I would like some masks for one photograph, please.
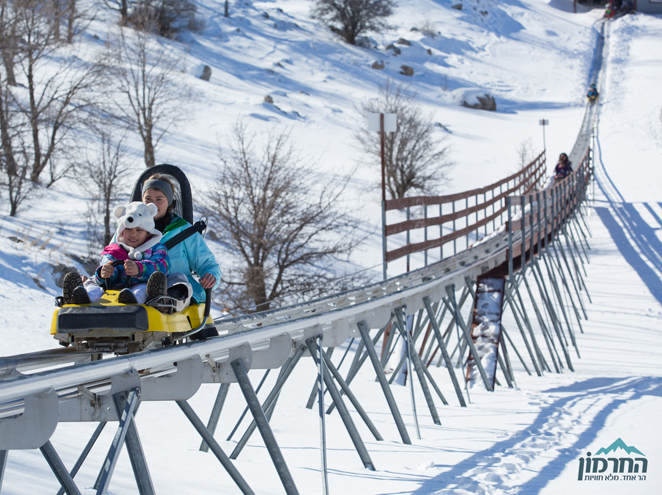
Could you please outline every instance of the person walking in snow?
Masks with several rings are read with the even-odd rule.
[[[83,283],[81,276],[75,272],[68,273],[63,280],[63,297],[65,304],[88,304],[96,302],[101,298],[106,288],[123,287],[118,296],[117,301],[122,304],[142,304],[166,293],[167,275],[170,263],[166,247],[161,243],[162,235],[154,226],[154,217],[158,211],[156,205],[147,205],[141,202],[134,202],[126,206],[118,206],[113,213],[118,219],[118,226],[112,242],[103,250],[100,264],[94,275]],[[113,266],[116,261],[124,262]]]
[[[561,153],[557,164],[554,169],[555,182],[562,180],[573,172],[571,162],[570,162],[566,153]]]

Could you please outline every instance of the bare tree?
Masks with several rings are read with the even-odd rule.
[[[321,20],[334,32],[343,38],[347,43],[356,44],[357,38],[369,30],[378,32],[388,27],[386,19],[392,15],[395,4],[394,0],[316,0],[312,12],[313,17]]]
[[[72,165],[71,158],[75,145],[71,134],[87,116],[87,110],[93,104],[94,94],[93,90],[98,74],[98,66],[87,62],[78,57],[73,47],[65,47],[55,40],[53,23],[49,3],[37,0],[20,0],[3,4],[3,25],[12,43],[3,64],[5,68],[0,77],[0,92],[2,103],[0,111],[0,127],[2,134],[3,185],[10,190],[10,214],[14,215],[31,187],[25,183],[26,179],[34,183],[41,182],[45,170],[49,175],[45,185],[49,186],[66,174]]]
[[[11,3],[7,0],[0,0],[0,50],[2,54],[2,60],[5,71],[6,84],[13,86],[17,86],[14,69],[14,61],[17,54],[20,37],[16,34],[18,17],[14,15],[14,10]]]
[[[533,147],[533,142],[531,138],[526,138],[521,141],[519,146],[516,151],[517,155],[517,170],[520,170],[524,168],[528,165],[535,159],[535,155]]]
[[[361,109],[365,118],[370,113],[392,113],[397,115],[397,132],[385,134],[385,146],[386,187],[392,199],[404,198],[409,191],[416,191],[422,194],[433,194],[448,181],[447,173],[452,164],[448,159],[449,147],[443,145],[443,138],[435,136],[436,130],[430,115],[425,115],[415,101],[415,94],[408,92],[405,86],[388,81],[380,89],[380,95],[377,101],[371,100],[363,103]],[[381,166],[379,133],[368,131],[364,126],[354,135],[364,152],[373,158],[372,163]]]
[[[134,31],[127,28],[121,28],[117,41],[110,46],[108,65],[117,82],[116,87],[119,97],[113,100],[119,117],[139,132],[144,146],[144,159],[146,167],[155,166],[155,152],[162,138],[185,117],[186,106],[191,100],[191,90],[182,80],[182,63],[180,57],[165,45],[154,39],[145,31]]]
[[[6,192],[9,203],[9,216],[15,216],[20,206],[33,188],[33,184],[29,179],[29,160],[24,158],[23,153],[25,149],[24,144],[20,138],[15,111],[12,111],[8,89],[9,85],[5,76],[0,82],[0,135],[2,146],[0,150],[0,187]],[[18,150],[18,160],[16,154]]]
[[[340,196],[347,181],[328,180],[324,181],[302,166],[287,132],[270,133],[263,147],[259,148],[243,123],[239,122],[235,127],[231,139],[229,156],[221,156],[221,164],[215,181],[203,196],[205,212],[219,224],[218,239],[229,252],[235,255],[237,260],[233,270],[224,270],[224,295],[232,301],[233,309],[256,311],[268,310],[275,300],[290,301],[313,289],[326,286],[337,286],[332,265],[341,257],[348,257],[358,242],[355,235],[358,223],[341,208]]]
[[[120,16],[119,26],[127,26],[129,13],[129,8],[132,3],[130,0],[102,0],[105,6],[110,9],[118,12]]]
[[[92,195],[92,201],[88,209],[88,220],[90,236],[90,243],[95,253],[99,253],[99,248],[109,244],[115,230],[111,217],[111,208],[126,191],[127,179],[132,169],[133,161],[127,157],[127,150],[124,144],[124,137],[115,140],[111,131],[101,129],[96,131],[99,145],[97,151],[92,157],[88,156],[80,168],[81,173],[79,177],[84,187]],[[99,225],[103,226],[100,233]]]

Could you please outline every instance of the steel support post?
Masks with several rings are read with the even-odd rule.
[[[432,307],[429,299],[426,295],[423,299],[424,304],[427,312],[436,338],[452,382],[461,407],[466,407],[466,403],[452,365],[451,359],[449,355],[442,335]]]
[[[367,450],[345,405],[329,373],[323,376],[325,384],[333,400],[336,404],[338,411],[358,454],[362,461],[364,467],[372,471],[376,470]],[[315,338],[310,338],[305,342],[317,366],[319,362],[316,355],[315,342]]]
[[[71,478],[73,479],[82,466],[84,462],[99,436],[108,422],[104,421],[100,422],[95,431],[83,450],[73,468],[70,473]],[[65,491],[63,487],[58,491],[57,495],[63,495]]]
[[[576,241],[581,247],[583,252],[586,259],[586,263],[590,265],[590,260],[588,251],[590,250],[590,246],[586,242],[586,238],[584,234],[581,230],[580,226],[577,221],[574,214],[572,214],[568,222],[569,229],[572,230],[574,226],[573,236],[576,236]]]
[[[305,349],[305,346],[299,346],[294,354],[282,367],[277,381],[270,393],[261,406],[269,419],[272,410],[283,386],[298,362]],[[249,426],[236,446],[230,455],[230,459],[235,460],[243,449],[257,426],[256,419]]]
[[[313,386],[307,402],[305,407],[308,409],[312,409],[316,398],[319,394],[319,387],[318,385],[319,377],[316,377],[315,382]],[[335,348],[331,347],[328,351],[331,358],[331,356]],[[259,392],[259,386],[258,389]]]
[[[207,429],[213,437],[220,417],[220,415],[230,387],[230,383],[222,383],[219,388],[206,429]],[[208,452],[209,448],[203,437],[203,439],[199,448],[199,451]]]
[[[119,425],[112,443],[94,487],[97,491],[97,495],[105,495],[109,485],[121,450],[125,442],[130,423],[132,423],[133,415],[138,405],[140,393],[139,389],[133,389],[127,393],[123,392],[116,394],[125,398],[125,405],[120,415]]]
[[[580,317],[579,312],[575,304],[566,281],[563,271],[558,267],[555,264],[549,249],[547,249],[543,258],[548,275],[553,284],[557,297],[562,308],[567,304],[563,297],[563,292],[558,282],[558,278],[561,279],[563,286],[566,290],[572,307],[576,317],[581,333],[583,333],[583,330]],[[574,330],[572,330],[571,337],[574,345],[576,346]],[[568,322],[569,328],[573,328]]]
[[[270,456],[287,494],[289,495],[298,494],[297,488],[286,464],[268,421],[251,384],[243,363],[242,358],[234,360],[230,363],[237,379],[238,384],[251,411],[264,442]]]
[[[1,492],[4,475],[4,471],[5,472],[8,455],[8,451],[4,450],[0,450],[0,490]]]
[[[232,437],[236,431],[239,427],[245,416],[248,412],[250,408],[246,407],[240,416],[234,427],[228,436],[226,441],[230,441]],[[267,369],[260,382],[255,390],[256,395],[257,395],[265,382],[271,370]]]
[[[329,371],[340,386],[342,391],[344,392],[371,432],[377,441],[382,441],[383,438],[361,405],[358,400],[333,364],[328,352],[323,352],[322,354],[324,358],[325,368],[325,372]]]
[[[514,387],[517,388],[517,386],[512,365],[507,349],[504,336],[508,336],[507,335],[502,325],[501,326],[501,337],[499,340],[501,347],[503,356],[503,360],[505,363],[505,368],[507,371],[508,375],[506,378],[509,382],[508,384],[510,388]],[[499,358],[502,355],[498,354]]]
[[[501,325],[501,330],[515,352],[524,368],[527,373],[527,374],[531,376],[532,374],[522,357],[517,348],[510,337],[502,323]],[[512,364],[510,367],[511,367],[512,370]]]
[[[318,390],[317,381],[316,382],[312,389],[307,403],[306,408],[311,409],[315,402],[315,398],[318,394]],[[339,370],[347,355],[355,339],[356,338],[352,338],[345,351],[341,359],[337,368]],[[328,349],[327,353],[330,359],[335,349],[334,347]]]
[[[408,341],[410,338],[414,344],[422,332],[423,327],[428,320],[427,314],[424,321],[422,325],[420,325],[420,312],[419,314],[418,322],[413,337],[408,338],[398,330],[398,338],[403,338]],[[408,354],[404,354],[401,358],[398,364],[393,371],[389,380],[389,384],[392,384],[395,379],[399,373],[400,369],[404,364]]]
[[[367,353],[372,363],[386,400],[399,432],[402,440],[404,444],[412,444],[407,431],[405,425],[387,381],[382,367],[380,361],[366,327],[365,322],[359,321],[357,325],[359,331]]]
[[[388,336],[385,337],[385,341],[382,348],[380,361],[383,369],[387,363],[390,358],[391,353],[391,349],[394,342],[394,336],[398,333],[392,330],[392,325],[389,326],[391,327],[387,326],[388,332]]]
[[[403,338],[407,339],[408,350],[408,354],[416,372],[434,423],[440,425],[441,423],[431,394],[427,382],[426,377],[423,371],[423,366],[420,360],[420,358],[413,345],[411,337],[406,329],[404,325],[402,309],[400,308],[395,308],[394,313],[395,311],[397,322],[397,326]],[[410,375],[411,383],[413,387],[413,376]]]
[[[561,263],[561,258],[563,259],[568,275],[571,281],[584,315],[584,319],[588,319],[587,311],[584,305],[582,297],[580,292],[581,288],[578,284],[573,275],[572,270],[568,262],[559,239],[554,246],[554,253],[556,257],[558,266],[563,266]],[[559,252],[563,255],[559,258]]]
[[[512,312],[516,322],[518,328],[521,334],[526,347],[535,369],[537,376],[542,376],[542,373],[534,354],[523,327],[518,314],[517,309],[511,295],[509,285],[505,284],[505,290],[506,300]],[[535,347],[537,348],[537,343],[534,343]],[[520,358],[523,364],[525,362]],[[537,349],[538,353],[540,351]],[[503,323],[502,328],[503,330]]]
[[[146,460],[144,454],[135,422],[135,411],[131,420],[127,426],[127,431],[125,443],[140,495],[155,495],[155,492]],[[113,397],[118,416],[124,408],[127,398],[125,394],[116,394]]]
[[[325,411],[324,401],[325,389],[325,361],[326,355],[323,350],[322,345],[322,335],[316,341],[318,353],[317,359],[318,371],[318,408],[320,435],[320,460],[322,479],[322,495],[329,495],[328,476],[328,466],[327,457],[326,434]]]
[[[573,260],[577,268],[576,267],[577,272],[581,275],[579,268],[581,266],[584,275],[587,275],[584,264],[584,261],[573,237],[572,233],[564,223],[562,227],[567,246]],[[580,261],[580,264],[576,263],[574,254],[575,252],[577,257]],[[585,288],[585,284],[583,284]],[[583,277],[582,280],[583,283]]]
[[[509,388],[513,388],[513,386],[509,371],[504,363],[503,359],[501,355],[497,353],[497,360],[499,365],[506,380],[507,384]]]
[[[547,274],[552,286],[554,295],[555,295],[567,326],[571,342],[575,349],[578,357],[581,358],[578,348],[571,322],[566,310],[560,289],[557,282],[555,274],[551,270],[547,261],[544,256],[543,261],[547,270]],[[540,270],[542,276],[542,271]]]
[[[445,286],[449,297],[452,302],[452,306],[448,309],[456,316],[456,325],[459,322],[466,341],[485,386],[488,391],[493,391],[493,387],[482,365],[482,363],[475,347],[469,331],[466,326],[460,314],[456,304],[455,296],[454,285]],[[446,304],[451,304],[451,303],[445,300]]]
[[[349,371],[345,380],[347,387],[351,383],[368,357],[368,352],[363,352],[364,345],[363,340],[359,340],[357,347],[356,353]],[[388,323],[386,326],[379,330],[372,342],[374,347],[388,326]],[[331,414],[335,408],[335,404],[332,403],[327,409],[326,414]],[[341,390],[341,396],[345,393]]]
[[[186,400],[176,401],[182,411],[203,439],[205,445],[212,450],[213,453],[225,469],[244,495],[254,495],[253,491],[245,480],[224,452],[209,430],[205,426]]]
[[[527,277],[523,276],[522,278],[524,282],[526,288],[541,329],[544,338],[557,373],[561,373],[561,369],[559,365],[560,359],[558,363],[555,354],[555,347],[549,333],[534,297],[533,293],[528,283]]]
[[[550,372],[552,371],[545,358],[541,348],[537,342],[531,321],[528,316],[525,305],[517,284],[512,286],[519,302],[519,306],[512,298],[513,305],[512,307],[517,309],[520,313],[520,315],[528,330],[539,362],[541,371],[546,370]]]
[[[542,272],[539,276],[534,269],[539,268],[535,262],[532,272],[535,280],[538,286],[541,298],[546,309],[549,315],[567,364],[569,369],[574,372],[574,370],[569,353],[567,349],[567,341],[562,331],[561,323],[558,318],[554,310],[552,302],[548,294],[542,278]]]
[[[575,251],[580,259],[582,269],[586,275],[586,272],[583,261],[577,249],[570,245],[570,242],[567,235],[568,234],[564,235],[568,249],[569,254],[571,258],[576,269],[578,279],[581,283],[580,288],[585,291],[588,298],[589,302],[592,302],[587,286],[585,282],[584,277],[579,269],[580,265],[576,262],[575,255]],[[564,232],[568,232],[567,231],[564,226]]]
[[[49,441],[40,447],[40,450],[59,482],[68,495],[80,495],[80,492],[74,482],[73,479],[62,462],[50,441]]]
[[[460,300],[460,305],[456,304],[455,296],[453,291],[453,307],[457,307],[457,313],[452,313],[457,316],[456,323],[456,328],[458,336],[459,355],[458,358],[458,367],[462,366],[462,361],[469,342],[461,338],[462,333],[459,329],[467,327],[467,325],[471,323],[472,315],[471,309],[474,303],[474,299],[472,296],[471,301],[470,310],[467,321],[465,322],[461,314],[462,307],[468,299],[468,296],[472,294],[467,287],[463,287],[463,291]],[[458,326],[457,322],[459,318],[460,323]]]
[[[567,337],[563,331],[560,319],[554,307],[553,301],[546,286],[543,275],[537,260],[534,260],[532,264],[532,272],[535,280],[538,286],[541,298],[553,323],[553,325],[562,344],[568,345]]]
[[[550,265],[560,278],[565,290],[566,297],[569,299],[578,322],[581,333],[584,333],[581,322],[581,317],[571,290],[566,279],[565,271],[560,263],[556,249],[552,245],[553,253],[549,250],[548,251]]]

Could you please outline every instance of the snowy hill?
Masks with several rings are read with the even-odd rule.
[[[185,124],[166,138],[156,160],[180,165],[201,190],[217,165],[217,145],[241,116],[262,132],[281,126],[290,128],[296,144],[326,173],[349,172],[360,157],[351,135],[363,124],[356,109],[362,100],[376,97],[379,84],[390,78],[411,84],[424,108],[449,130],[438,129],[452,147],[453,180],[443,192],[459,191],[487,184],[509,174],[517,165],[517,149],[529,139],[535,152],[542,149],[541,117],[551,121],[545,138],[550,160],[571,148],[583,116],[585,87],[590,76],[600,10],[572,14],[572,2],[527,0],[496,3],[464,0],[462,10],[451,9],[452,1],[400,1],[388,32],[370,35],[371,49],[345,45],[309,16],[310,2],[298,0],[231,4],[231,18],[223,18],[223,3],[206,0],[196,3],[205,27],[199,32],[186,34],[171,46],[186,57],[187,80],[197,95]],[[662,433],[657,420],[661,399],[662,304],[660,231],[662,214],[659,166],[661,126],[659,101],[641,95],[655,95],[662,74],[656,55],[662,48],[662,18],[636,14],[612,22],[596,154],[598,169],[588,282],[593,301],[579,344],[582,354],[575,373],[529,377],[516,364],[517,390],[498,388],[495,393],[472,391],[472,404],[464,410],[454,405],[440,409],[442,428],[422,418],[423,439],[405,448],[387,417],[376,421],[387,441],[367,443],[379,471],[362,471],[337,415],[329,416],[329,431],[341,432],[330,441],[330,484],[334,493],[562,493],[622,493],[622,485],[593,482],[577,485],[577,458],[621,438],[651,459],[659,458]],[[59,262],[82,268],[63,253],[86,254],[85,227],[86,196],[73,181],[62,180],[50,189],[40,189],[17,217],[0,219],[0,292],[3,356],[55,347],[48,332],[57,288],[49,271]],[[173,404],[144,403],[137,419],[157,493],[234,493],[236,488],[211,455],[197,452],[199,440]],[[301,493],[320,493],[315,414],[303,407],[312,383],[313,364],[306,363],[285,391],[274,417],[274,428]],[[2,493],[21,494],[57,491],[57,484],[38,451],[10,452]],[[236,465],[258,493],[282,493],[261,441],[253,440]],[[368,226],[379,227],[379,192],[366,190],[376,179],[377,167],[361,166],[354,175],[348,195]],[[70,468],[95,425],[60,424],[52,441]],[[384,415],[383,399],[375,395],[374,377],[365,372],[357,378],[355,387],[371,417]],[[80,42],[92,53],[116,26],[114,16],[101,12]],[[459,107],[459,96],[474,90],[488,91],[497,101],[497,113]],[[217,438],[224,440],[244,407],[236,388],[230,393]],[[136,493],[127,457],[121,459],[109,493]],[[99,447],[77,479],[86,494],[90,492],[105,451]],[[355,258],[357,265],[369,267],[380,257],[380,238],[375,234]],[[202,418],[208,416],[216,391],[209,386],[191,402]],[[659,485],[652,476],[636,485],[635,493],[656,493]],[[213,68],[209,83],[198,79],[202,64]],[[421,28],[432,23],[440,34],[426,37]],[[399,75],[401,64],[415,68],[413,77]],[[407,404],[407,390],[395,387],[398,401]],[[107,430],[99,441],[107,446],[113,433]],[[374,61],[384,62],[383,71],[370,68]],[[403,411],[409,428],[413,422],[410,411]],[[221,443],[228,452],[237,439]],[[137,139],[129,142],[140,157]],[[395,43],[401,54],[385,48]]]

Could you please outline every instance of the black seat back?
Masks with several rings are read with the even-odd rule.
[[[168,164],[160,164],[149,168],[144,171],[137,180],[131,196],[131,201],[142,201],[142,187],[145,181],[151,176],[155,174],[162,174],[167,176],[175,186],[174,197],[176,204],[173,210],[176,214],[183,218],[193,225],[193,210],[191,189],[190,184],[184,173],[179,167]]]

